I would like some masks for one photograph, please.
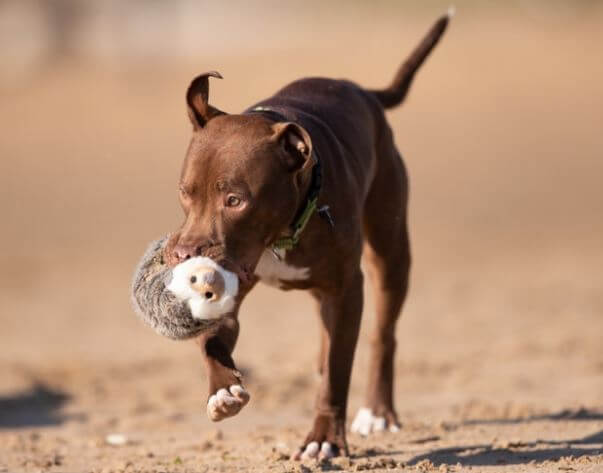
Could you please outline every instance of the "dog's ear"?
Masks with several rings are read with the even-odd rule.
[[[285,166],[292,172],[307,168],[312,167],[314,163],[314,158],[312,152],[312,142],[309,133],[302,127],[296,123],[286,122],[278,122],[273,127],[275,133],[274,138],[279,144],[283,152]]]
[[[187,91],[186,96],[189,117],[195,129],[199,129],[204,127],[208,121],[216,116],[226,114],[208,104],[209,84],[209,77],[222,78],[221,74],[215,71],[211,71],[197,76],[191,83]]]

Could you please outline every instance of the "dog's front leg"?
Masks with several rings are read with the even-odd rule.
[[[317,291],[313,293],[320,300],[320,311],[323,333],[323,350],[322,380],[317,399],[316,412],[313,426],[302,446],[294,455],[295,459],[315,458],[329,458],[340,454],[349,455],[345,434],[345,425],[347,402],[351,371],[359,331],[363,301],[363,276],[359,269],[356,274],[350,277],[345,287],[332,291]]]
[[[209,397],[207,403],[207,415],[213,421],[218,421],[236,415],[247,403],[250,397],[242,384],[242,376],[236,368],[231,355],[238,337],[239,327],[238,321],[233,317],[227,317],[221,323],[218,329],[200,337],[200,342],[206,365],[209,383]]]

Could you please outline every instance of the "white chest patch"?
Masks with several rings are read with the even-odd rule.
[[[287,264],[284,260],[279,260],[274,256],[270,250],[265,250],[261,257],[255,270],[255,274],[266,284],[277,287],[282,287],[282,281],[290,282],[307,280],[310,276],[310,269],[307,267],[297,267]]]

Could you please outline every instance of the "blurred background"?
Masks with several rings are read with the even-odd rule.
[[[198,451],[201,436],[214,431],[213,444],[233,440],[252,460],[231,460],[245,468],[264,464],[270,450],[255,449],[255,438],[246,434],[264,425],[272,442],[296,445],[306,426],[315,394],[318,323],[308,296],[258,287],[242,307],[242,332],[235,355],[245,374],[253,402],[236,418],[221,425],[226,441],[204,417],[206,386],[198,349],[193,342],[173,342],[159,337],[137,320],[128,301],[132,270],[148,242],[178,227],[182,218],[177,199],[177,180],[190,132],[183,96],[190,80],[201,71],[219,70],[225,79],[210,82],[210,103],[235,114],[294,79],[309,75],[348,78],[370,88],[388,84],[398,66],[439,15],[447,11],[448,1],[299,2],[4,0],[0,2],[0,213],[2,220],[0,260],[0,468],[51,469],[170,462],[177,441],[182,463],[170,464],[178,470],[203,457],[208,462],[226,462],[223,450]],[[517,0],[505,2],[460,0],[450,28],[418,74],[404,106],[387,113],[411,177],[410,223],[414,257],[411,291],[398,330],[396,405],[406,428],[392,444],[404,461],[413,461],[406,444],[413,435],[434,434],[444,446],[461,442],[442,425],[463,424],[461,439],[510,437],[541,438],[554,420],[568,421],[561,431],[581,438],[587,425],[602,429],[603,389],[603,245],[603,3],[599,1]],[[362,405],[369,332],[374,311],[369,288],[350,401],[350,414]],[[108,449],[101,439],[116,431],[136,440],[122,450]],[[540,462],[551,461],[546,454],[529,458]],[[352,446],[372,445],[351,437]]]

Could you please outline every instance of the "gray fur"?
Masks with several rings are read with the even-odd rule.
[[[165,289],[171,279],[171,270],[163,260],[163,249],[169,237],[165,237],[152,243],[147,249],[137,267],[135,272],[131,290],[132,302],[136,312],[142,320],[160,334],[172,339],[185,339],[195,337],[215,323],[215,321],[207,320],[200,320],[193,318],[187,304],[178,300],[172,293]]]

